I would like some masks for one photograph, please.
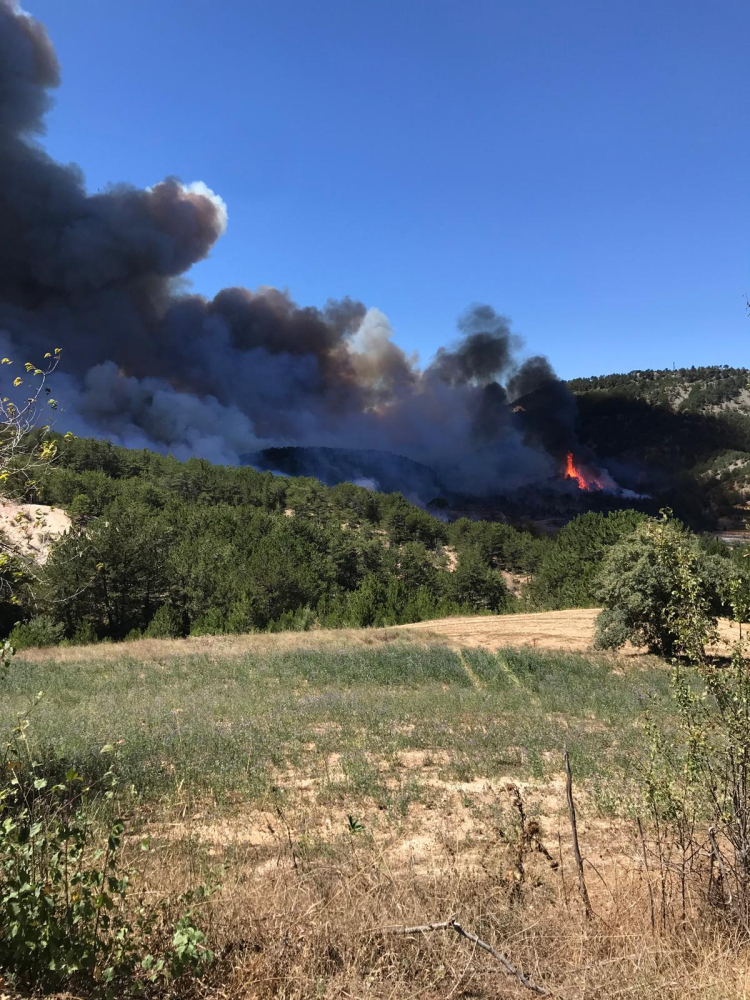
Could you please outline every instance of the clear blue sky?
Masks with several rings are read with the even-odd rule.
[[[230,226],[210,257],[191,272],[195,289],[210,295],[226,284],[283,286],[303,305],[349,294],[388,314],[400,344],[425,359],[454,336],[456,315],[472,302],[487,302],[510,317],[531,352],[547,353],[562,376],[707,363],[750,364],[745,294],[750,294],[750,170],[748,6],[744,0],[349,0],[25,0],[29,11],[47,24],[64,70],[45,143],[55,158],[80,163],[92,191],[116,180],[147,186],[169,174],[206,183],[227,201]]]

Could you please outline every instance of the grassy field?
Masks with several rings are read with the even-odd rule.
[[[107,765],[100,752],[103,744],[115,744],[118,773],[145,795],[165,795],[179,788],[197,795],[242,792],[249,800],[261,797],[288,772],[309,777],[328,773],[334,756],[345,788],[405,810],[408,797],[420,794],[419,769],[403,768],[403,755],[418,752],[434,758],[444,779],[466,780],[512,775],[540,780],[560,773],[563,742],[568,742],[580,776],[619,779],[632,775],[635,761],[642,755],[644,711],[661,712],[667,703],[668,675],[660,664],[643,660],[623,670],[615,660],[559,651],[452,649],[439,643],[402,640],[396,630],[372,633],[372,645],[351,646],[345,639],[319,646],[315,637],[226,656],[221,651],[193,653],[189,643],[150,660],[129,655],[129,645],[117,646],[117,658],[100,659],[97,647],[85,649],[63,667],[53,659],[18,660],[6,687],[0,718],[5,727],[42,691],[44,696],[31,715],[31,732],[38,757],[62,772],[72,765],[93,778]],[[411,772],[408,790],[393,791],[405,769]]]
[[[477,948],[447,932],[390,936],[382,929],[459,917],[464,925],[501,948],[532,977],[562,998],[747,997],[745,953],[701,923],[651,929],[649,899],[655,888],[635,832],[647,745],[645,714],[668,726],[671,712],[669,668],[651,657],[621,658],[556,650],[456,648],[421,632],[387,631],[267,636],[255,640],[140,644],[27,653],[14,663],[0,711],[5,729],[31,705],[29,737],[35,755],[52,777],[72,766],[93,780],[115,761],[131,849],[147,894],[165,899],[200,882],[222,884],[201,910],[203,925],[221,957],[197,993],[218,998],[383,998],[512,997],[530,994]],[[574,764],[582,843],[596,919],[587,922],[578,899],[562,770],[565,743]],[[114,744],[114,754],[101,754],[103,744]]]

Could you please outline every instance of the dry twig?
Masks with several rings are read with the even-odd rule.
[[[376,933],[383,935],[406,935],[441,930],[451,930],[485,951],[493,957],[523,986],[539,996],[553,996],[550,991],[530,980],[528,976],[520,970],[503,954],[471,932],[465,929],[454,916],[445,921],[405,927],[386,928],[380,929]]]
[[[567,743],[564,748],[564,758],[566,774],[566,790],[575,859],[578,871],[579,888],[587,919],[593,919],[593,913],[585,880],[582,856],[581,856],[578,838],[576,813],[573,796],[572,774],[570,764]]]

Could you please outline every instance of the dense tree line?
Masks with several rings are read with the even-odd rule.
[[[504,524],[464,519],[449,524],[410,503],[401,494],[381,494],[346,483],[329,488],[310,478],[286,478],[248,468],[220,467],[195,458],[185,462],[150,452],[121,449],[101,440],[67,441],[56,466],[36,487],[31,499],[65,509],[74,521],[71,531],[54,546],[51,557],[26,589],[15,587],[20,604],[2,606],[0,624],[7,635],[16,621],[31,621],[13,633],[17,642],[89,641],[150,635],[173,636],[324,627],[395,625],[458,613],[508,613],[520,610],[592,607],[599,603],[599,571],[609,551],[638,528],[645,516],[633,511],[583,514],[566,525],[554,539]]]

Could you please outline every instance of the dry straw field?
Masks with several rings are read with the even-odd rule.
[[[750,988],[750,961],[740,938],[705,912],[700,899],[710,855],[697,852],[686,866],[677,844],[657,845],[642,792],[647,751],[646,712],[668,730],[672,711],[668,667],[653,658],[633,654],[617,658],[588,650],[595,611],[454,620],[401,629],[194,639],[27,652],[18,657],[0,713],[8,720],[45,692],[30,716],[30,740],[62,770],[73,763],[93,779],[105,766],[101,745],[112,744],[126,823],[126,849],[147,899],[166,901],[200,884],[211,888],[197,915],[217,958],[203,980],[173,987],[179,995],[264,1000],[271,997],[379,1000],[518,997],[547,994],[564,1000],[746,997]],[[569,747],[582,865],[592,913],[587,916],[574,852],[563,753]]]

